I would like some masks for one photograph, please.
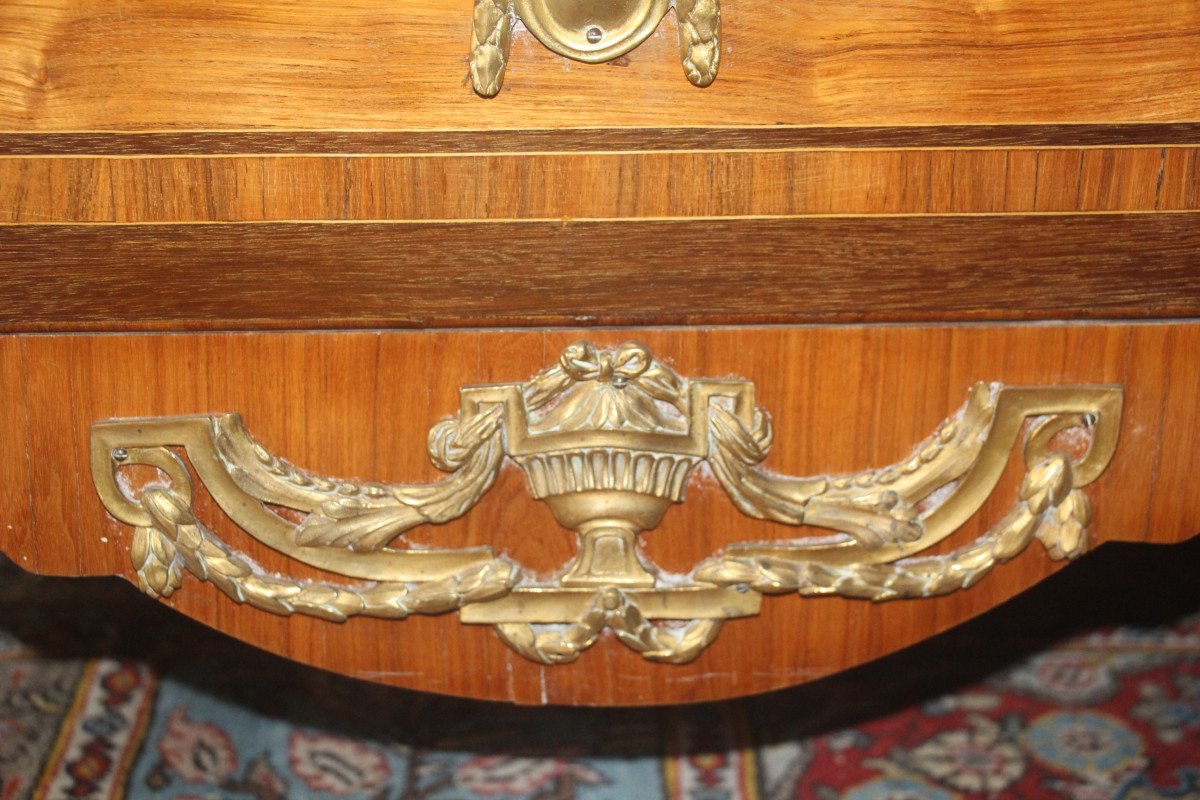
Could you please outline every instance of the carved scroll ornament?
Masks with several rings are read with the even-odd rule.
[[[695,86],[706,87],[716,79],[720,56],[719,41],[720,13],[719,0],[475,0],[470,61],[470,73],[475,92],[489,98],[500,91],[510,57],[512,29],[520,21],[549,49],[565,57],[588,63],[611,61],[631,51],[653,33],[668,10],[673,6],[676,10],[680,56],[686,77]]]
[[[755,405],[753,383],[740,380],[686,380],[635,341],[607,351],[582,341],[567,348],[557,363],[526,383],[464,387],[459,416],[433,427],[427,444],[431,458],[449,477],[429,485],[366,484],[319,477],[278,458],[252,440],[236,414],[100,422],[93,426],[91,456],[96,488],[112,516],[135,527],[132,556],[142,590],[165,597],[182,587],[185,573],[210,583],[233,600],[278,614],[306,614],[337,622],[358,615],[393,618],[458,610],[463,623],[488,624],[521,655],[546,664],[572,662],[607,631],[648,659],[684,664],[713,642],[725,620],[757,614],[764,594],[838,595],[876,601],[934,596],[967,588],[1037,539],[1053,559],[1073,558],[1087,549],[1091,504],[1083,489],[1104,471],[1116,447],[1122,399],[1119,387],[973,387],[966,404],[900,464],[850,475],[796,478],[763,468],[774,435],[769,415]],[[520,567],[487,548],[444,550],[399,545],[408,529],[465,515],[491,486],[506,458],[521,466],[531,494],[579,536],[579,554],[551,581],[523,578]],[[703,461],[740,511],[754,518],[830,530],[833,536],[733,545],[702,563],[683,581],[663,575],[637,552],[638,535],[656,526],[670,505],[684,501],[685,487]],[[222,510],[256,540],[296,560],[352,579],[345,584],[295,579],[266,572],[204,525],[195,512],[193,472]],[[980,538],[939,555],[921,555],[959,529],[992,494],[1019,439],[1026,473],[1011,511]],[[138,490],[120,476],[131,465],[154,466],[164,477]],[[1069,431],[1083,437],[1083,452],[1055,449],[1059,434]]]

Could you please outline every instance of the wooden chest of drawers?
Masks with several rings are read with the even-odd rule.
[[[754,693],[802,682],[891,652],[988,610],[1104,540],[1179,542],[1200,530],[1194,475],[1200,459],[1200,10],[1194,2],[840,2],[587,3],[582,0],[242,3],[56,1],[0,7],[0,329],[0,548],[26,569],[51,575],[122,574],[185,613],[257,645],[327,669],[416,689],[526,703],[671,704]]]

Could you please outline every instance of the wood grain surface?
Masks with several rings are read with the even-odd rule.
[[[343,3],[222,0],[200,4],[152,0],[117,5],[101,0],[7,0],[0,9],[0,129],[18,132],[233,130],[275,128],[294,130],[446,130],[728,126],[853,126],[1182,122],[1200,121],[1200,7],[1192,0],[1097,0],[1087,4],[1047,0],[982,0],[968,4],[935,4],[901,0],[809,0],[803,3],[768,3],[733,0],[723,3],[722,66],[714,86],[698,91],[682,77],[673,14],[644,45],[607,66],[580,65],[553,54],[524,31],[516,33],[504,92],[492,102],[475,97],[466,82],[471,19],[469,3],[444,0],[348,0]]]
[[[1105,148],[902,150],[804,150],[665,153],[319,157],[253,156],[205,157],[0,157],[0,223],[181,221],[583,219],[765,215],[1140,211],[1200,210],[1200,148],[1137,147]]]
[[[12,331],[197,329],[575,324],[666,324],[1045,319],[1182,318],[1200,315],[1200,216],[1184,213],[745,218],[602,222],[380,223],[293,223],[134,225],[0,225],[0,328]]]
[[[51,574],[130,574],[129,529],[107,517],[94,492],[86,464],[89,425],[107,417],[242,411],[252,432],[271,449],[319,472],[387,481],[427,481],[437,475],[423,452],[427,428],[457,410],[456,388],[465,383],[526,379],[581,335],[609,345],[636,335],[687,376],[741,376],[757,382],[760,403],[774,415],[777,435],[768,466],[792,474],[839,473],[897,461],[960,405],[974,380],[996,380],[1010,385],[1121,384],[1126,389],[1121,441],[1109,470],[1088,490],[1096,505],[1095,540],[1177,542],[1200,531],[1194,479],[1200,470],[1200,325],[1115,325],[603,330],[0,337],[0,445],[10,457],[0,462],[0,547],[26,569]],[[877,604],[836,599],[766,598],[762,616],[728,623],[714,645],[690,666],[652,665],[612,641],[603,642],[571,666],[541,668],[508,651],[486,628],[462,626],[454,616],[391,622],[357,619],[343,625],[273,615],[240,606],[191,578],[170,602],[181,611],[256,645],[347,674],[418,689],[527,703],[610,704],[677,703],[758,692],[812,679],[896,650],[990,609],[1058,568],[1035,546],[969,590],[938,599]],[[527,495],[521,473],[508,468],[495,488],[466,519],[412,533],[413,541],[450,546],[493,544],[533,572],[554,570],[574,554],[573,537]],[[714,484],[699,474],[659,528],[642,536],[645,556],[664,569],[682,573],[732,541],[790,537],[795,530],[741,516]],[[231,526],[204,497],[199,513],[266,569],[302,576],[323,575],[264,548]],[[1001,517],[1014,501],[1020,458],[1014,454],[1013,467],[984,508],[953,540],[967,542]]]

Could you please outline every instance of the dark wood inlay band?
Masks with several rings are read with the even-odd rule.
[[[640,221],[314,224],[310,223],[0,226],[0,329],[8,331],[261,329],[541,325],[801,323],[1200,317],[1200,216],[1191,213],[1127,214],[728,219]]]
[[[872,127],[633,128],[477,131],[240,131],[0,133],[0,155],[154,155],[480,153],[713,150],[830,148],[1057,147],[1164,145],[1200,145],[1200,122],[1174,123],[884,126]]]

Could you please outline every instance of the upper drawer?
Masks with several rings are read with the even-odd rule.
[[[10,131],[134,131],[255,129],[393,131],[687,127],[1169,123],[1200,119],[1200,6],[1192,0],[1100,0],[1085,4],[1046,0],[916,3],[909,0],[802,0],[786,3],[722,0],[718,79],[703,91],[689,84],[681,67],[675,12],[669,11],[643,44],[604,65],[581,64],[550,51],[521,24],[513,25],[510,57],[500,102],[485,103],[471,91],[468,64],[474,22],[470,0],[373,0],[252,3],[234,0],[194,4],[152,0],[115,5],[97,0],[13,0],[0,6],[0,128]],[[669,3],[628,2],[661,11]],[[526,0],[527,7],[565,0]]]

